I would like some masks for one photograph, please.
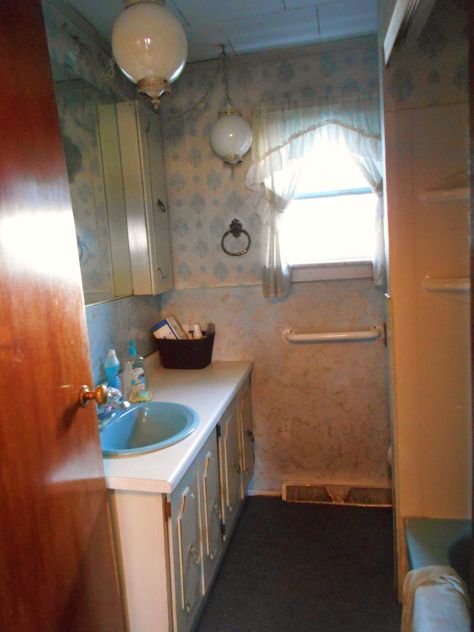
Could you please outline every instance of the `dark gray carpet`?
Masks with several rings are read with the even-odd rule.
[[[197,632],[400,632],[400,612],[393,583],[392,510],[284,503],[278,498],[253,497],[248,499],[235,533],[198,625]]]

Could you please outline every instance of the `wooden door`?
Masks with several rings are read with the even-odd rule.
[[[123,628],[108,520],[102,462],[94,407],[78,408],[79,385],[91,382],[82,289],[73,218],[40,4],[38,0],[3,0],[0,4],[0,144],[0,380],[2,396],[0,418],[0,578],[1,629],[16,632],[120,632]]]

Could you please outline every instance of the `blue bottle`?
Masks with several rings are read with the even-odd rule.
[[[106,374],[107,382],[107,386],[117,388],[121,387],[120,386],[118,375],[120,364],[114,349],[109,349],[106,357],[104,363],[104,369]]]

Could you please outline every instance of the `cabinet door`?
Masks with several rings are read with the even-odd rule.
[[[172,538],[174,581],[174,603],[175,625],[177,632],[185,632],[189,630],[200,604],[202,597],[202,566],[200,542],[200,527],[197,482],[197,467],[194,463],[186,473],[181,482],[171,496]]]
[[[166,183],[162,139],[160,124],[157,115],[148,110],[138,109],[141,145],[144,157],[144,173],[149,186],[147,193],[149,197],[147,204],[149,211],[147,219],[150,236],[150,245],[153,255],[151,270],[154,289],[155,294],[173,289],[173,277],[169,219],[169,215],[166,190]]]
[[[239,404],[239,424],[241,448],[241,463],[242,475],[241,498],[245,498],[250,480],[252,476],[254,469],[255,458],[254,453],[254,437],[252,427],[252,418],[251,395],[250,382],[249,380],[243,388]]]
[[[221,470],[222,502],[223,522],[225,526],[227,535],[229,534],[237,515],[241,500],[241,473],[239,439],[238,408],[236,402],[225,415],[220,425],[219,453]]]
[[[213,432],[200,454],[198,467],[200,487],[201,510],[203,577],[203,595],[207,592],[222,550],[222,522],[219,474],[216,434]]]
[[[169,217],[166,198],[164,166],[159,117],[137,102],[116,103],[125,195],[127,210],[127,219],[134,294],[158,294],[173,288],[172,264],[169,227]]]

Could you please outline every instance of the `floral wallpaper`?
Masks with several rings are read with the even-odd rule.
[[[283,480],[390,484],[387,456],[389,437],[385,348],[383,343],[305,345],[291,346],[281,340],[281,333],[286,327],[309,331],[343,330],[380,324],[385,320],[383,295],[367,280],[295,283],[287,300],[264,300],[261,287],[260,220],[248,203],[244,180],[251,156],[247,155],[243,164],[234,168],[225,166],[209,147],[209,132],[224,101],[222,85],[217,86],[209,103],[200,111],[182,120],[171,115],[195,104],[215,74],[215,63],[191,64],[173,87],[173,96],[163,99],[162,111],[176,291],[163,295],[163,315],[174,315],[183,322],[216,323],[215,360],[247,359],[254,362],[253,397],[257,468],[253,486],[256,491],[279,491]],[[229,75],[232,99],[250,122],[253,108],[262,101],[349,96],[378,91],[377,47],[375,38],[368,37],[311,47],[231,59]],[[252,249],[243,257],[227,257],[220,248],[221,236],[236,216],[252,236]]]
[[[216,62],[207,62],[189,65],[172,87],[173,94],[162,99],[161,112],[164,132],[168,193],[170,208],[175,281],[177,288],[240,285],[260,282],[261,260],[261,226],[259,218],[248,202],[249,194],[243,183],[250,163],[250,152],[244,159],[243,164],[236,167],[226,166],[212,151],[209,144],[209,133],[217,117],[217,112],[225,103],[223,84],[219,80],[207,104],[184,119],[175,115],[188,109],[202,96],[215,76]],[[368,37],[312,47],[231,58],[229,70],[230,92],[233,103],[241,109],[244,117],[250,122],[253,108],[263,101],[269,101],[347,96],[378,90],[377,46],[375,38]],[[236,216],[252,236],[252,247],[244,257],[228,257],[220,248],[221,237]]]
[[[144,356],[156,351],[155,339],[151,333],[152,326],[160,320],[161,300],[159,296],[132,296],[86,307],[86,314],[90,354],[93,375],[95,385],[104,379],[103,363],[108,349],[114,348],[122,365],[128,356],[128,343],[130,339],[135,339],[137,351]]]
[[[90,23],[86,20],[68,4],[60,0],[42,0],[42,7],[47,35],[49,53],[54,79],[80,78],[102,91],[117,97],[121,100],[125,98],[133,98],[133,89],[130,84],[121,73],[115,72],[109,76],[107,72],[112,55],[109,44],[105,42]]]
[[[384,70],[384,106],[387,111],[418,107],[424,107],[468,101],[468,31],[467,2],[463,0],[438,0],[428,21],[417,42],[409,47],[406,43],[400,48],[395,48],[388,67]]]
[[[102,296],[113,297],[114,293],[111,271],[111,257],[108,233],[107,200],[105,196],[102,166],[99,144],[96,105],[111,101],[91,85],[81,80],[55,82],[55,91],[67,166],[71,199],[74,215],[83,286],[89,302],[93,302],[93,296]]]
[[[390,484],[387,456],[389,433],[386,375],[387,371],[385,347],[381,339],[375,342],[290,345],[282,340],[281,333],[287,328],[303,331],[323,331],[365,328],[382,324],[384,319],[384,294],[375,290],[371,280],[362,280],[295,283],[289,299],[269,301],[263,297],[260,287],[208,288],[176,291],[163,295],[163,314],[175,316],[183,322],[216,323],[216,335],[213,360],[249,360],[254,363],[253,382],[253,414],[256,443],[256,472],[252,486],[259,491],[279,491],[283,480]]]

